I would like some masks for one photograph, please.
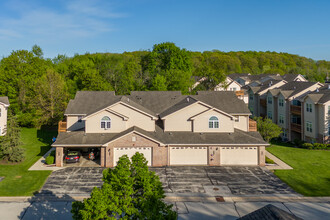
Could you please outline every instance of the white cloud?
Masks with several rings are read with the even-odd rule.
[[[112,31],[114,30],[111,24],[112,19],[125,16],[122,14],[113,13],[110,5],[100,1],[63,1],[62,9],[60,11],[53,8],[38,6],[34,5],[28,6],[24,4],[24,9],[12,5],[11,10],[15,10],[17,15],[13,18],[4,18],[0,19],[0,39],[22,39],[27,38],[44,41],[49,40],[57,40],[93,37],[103,33]]]

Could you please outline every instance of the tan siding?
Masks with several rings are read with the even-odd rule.
[[[67,116],[67,129],[68,131],[72,131],[81,129],[85,127],[85,121],[79,122],[78,121],[78,116]]]
[[[124,121],[123,118],[120,117],[116,115],[105,110],[101,112],[88,118],[85,123],[86,123],[86,127],[85,129],[86,133],[116,133],[121,132],[127,129],[127,121]],[[108,129],[101,128],[101,120],[104,116],[108,116],[111,120],[111,127],[112,128]]]
[[[5,130],[7,126],[7,109],[4,105],[0,104],[1,114],[0,121],[0,125],[1,131],[0,136],[1,136],[5,135]]]
[[[246,131],[247,133],[248,129],[249,118],[248,116],[240,115],[242,116],[236,115],[233,116],[240,119],[239,120],[238,122],[234,121],[234,128],[241,129],[239,130]]]
[[[214,110],[210,111],[209,111],[197,116],[194,120],[193,123],[193,132],[234,132],[234,120],[233,120],[228,116],[220,113]],[[211,116],[215,116],[218,118],[219,122],[219,128],[209,128],[209,120]]]
[[[128,117],[129,118],[127,122],[127,128],[134,126],[136,126],[147,131],[154,131],[155,129],[155,122],[151,117],[144,114],[133,109],[128,107],[121,104],[119,104],[112,107],[111,108],[112,110]]]
[[[209,108],[203,105],[197,103],[187,107],[172,114],[167,116],[165,120],[164,126],[164,130],[167,131],[192,131],[192,121],[188,120],[192,117],[196,115],[209,109]]]

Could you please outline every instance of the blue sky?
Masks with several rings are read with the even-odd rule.
[[[48,0],[9,0],[0,2],[0,57],[7,56],[14,50],[25,49],[30,50],[35,43],[43,49],[45,57],[52,58],[59,54],[65,54],[72,57],[75,53],[81,54],[99,52],[111,52],[120,53],[125,51],[148,50],[155,44],[167,41],[174,42],[178,46],[193,51],[203,51],[217,49],[223,51],[244,51],[248,50],[286,52],[300,55],[318,60],[322,59],[330,60],[330,1],[315,0],[313,1],[295,0],[191,0]]]

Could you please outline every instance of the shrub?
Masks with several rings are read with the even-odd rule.
[[[302,143],[302,148],[309,149],[313,149],[313,144],[309,143],[304,143],[303,145]]]
[[[318,150],[322,149],[326,149],[328,147],[324,144],[320,143],[314,143],[314,149],[320,149]]]
[[[265,162],[268,164],[275,164],[275,162],[271,159],[267,157],[266,157],[265,161],[266,160]]]
[[[294,139],[293,143],[294,143],[295,146],[301,148],[304,143],[305,142],[299,139]]]
[[[54,164],[55,158],[54,156],[50,155],[48,156],[47,156],[45,160],[46,164],[50,165],[53,164]]]

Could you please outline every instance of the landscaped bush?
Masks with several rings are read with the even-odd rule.
[[[327,145],[325,144],[319,143],[315,143],[313,144],[314,148],[314,149],[323,150],[321,149],[326,149],[327,147]]]
[[[275,164],[275,162],[271,159],[267,157],[266,156],[265,161],[267,164]]]
[[[302,146],[302,148],[309,149],[313,149],[313,144],[309,143],[304,143]]]
[[[46,164],[50,165],[53,164],[54,164],[55,158],[54,156],[50,155],[48,156],[47,156],[45,160]]]
[[[301,148],[302,146],[305,142],[299,139],[294,139],[293,143],[294,143],[295,146]]]

